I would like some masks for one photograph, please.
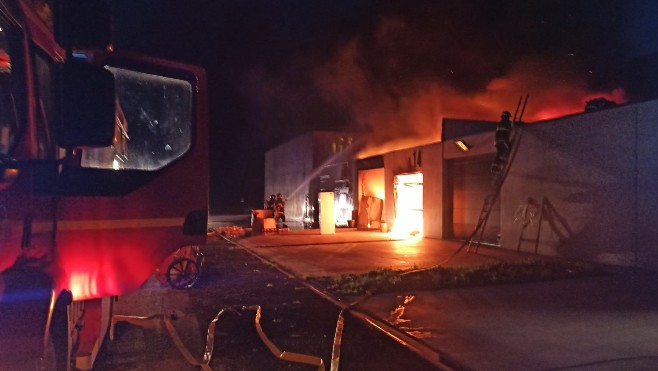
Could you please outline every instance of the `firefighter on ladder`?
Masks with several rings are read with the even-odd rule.
[[[511,148],[510,140],[510,136],[513,124],[514,123],[510,120],[511,116],[510,112],[504,111],[501,115],[501,120],[496,129],[495,137],[496,157],[492,165],[492,172],[497,172],[503,169],[505,157]]]

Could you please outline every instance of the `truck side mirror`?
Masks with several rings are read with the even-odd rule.
[[[56,139],[58,146],[67,149],[72,149],[76,147],[105,147],[111,145],[114,136],[115,112],[114,76],[111,72],[101,67],[94,66],[80,60],[71,59],[64,64],[61,69],[61,89],[60,93],[61,115],[56,130]]]

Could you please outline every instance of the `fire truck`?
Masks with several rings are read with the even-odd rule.
[[[119,296],[138,289],[175,250],[204,243],[207,230],[208,188],[208,143],[207,90],[204,69],[138,54],[112,50],[109,12],[103,0],[0,0],[0,370],[91,369],[108,331],[114,303]]]

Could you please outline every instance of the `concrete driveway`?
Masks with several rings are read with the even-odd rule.
[[[437,350],[448,363],[458,369],[493,370],[658,370],[658,273],[619,269],[607,275],[545,282],[377,295],[361,302],[357,309],[389,322]],[[519,260],[527,256],[495,248],[481,247],[478,254],[463,251],[454,255],[461,244],[457,242],[427,239],[396,240],[383,232],[340,231],[334,235],[321,235],[316,231],[291,232],[250,237],[238,241],[244,247],[301,277],[334,275],[365,272],[380,268],[396,269],[433,266],[441,263],[445,266],[460,266]]]
[[[240,244],[261,256],[270,259],[290,271],[301,277],[316,276],[328,276],[351,273],[362,273],[384,268],[397,269],[422,268],[441,264],[445,266],[465,266],[482,265],[502,261],[518,261],[528,256],[505,252],[487,247],[480,247],[479,254],[467,253],[454,254],[461,246],[461,242],[423,238],[401,239],[394,238],[388,233],[337,229],[337,233],[330,235],[322,235],[316,230],[294,231],[282,233],[274,233],[250,237],[239,240]]]

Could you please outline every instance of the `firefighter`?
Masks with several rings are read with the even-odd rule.
[[[265,200],[265,206],[264,204],[265,210],[272,210],[274,213],[275,209],[276,197],[274,194],[271,194],[269,198],[270,199]]]
[[[510,140],[510,136],[513,124],[514,123],[510,120],[511,116],[510,112],[504,111],[501,115],[501,120],[496,129],[495,137],[496,157],[492,165],[492,172],[496,172],[501,170],[505,161],[505,157],[511,148]]]
[[[278,193],[276,198],[275,205],[275,221],[278,223],[280,219],[283,224],[283,228],[284,228],[288,227],[285,225],[286,220],[285,215],[285,201],[281,193]]]

